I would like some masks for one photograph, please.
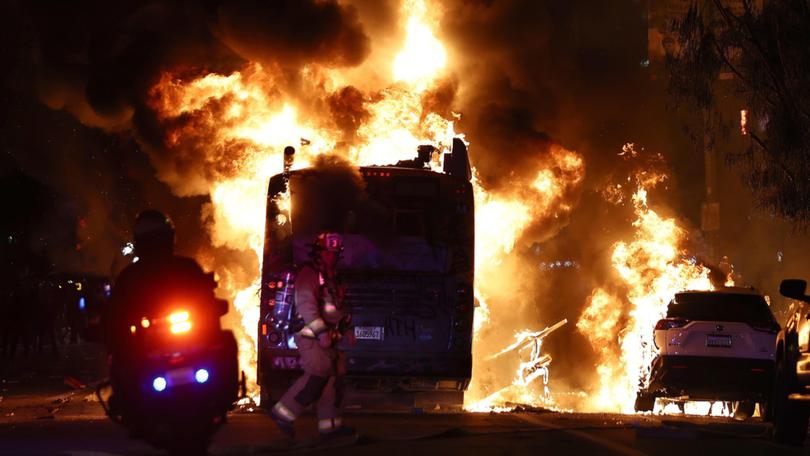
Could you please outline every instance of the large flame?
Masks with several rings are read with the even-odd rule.
[[[648,380],[655,353],[653,329],[657,321],[665,316],[667,305],[676,292],[687,290],[712,290],[708,268],[687,257],[684,247],[688,235],[675,218],[663,217],[648,206],[648,189],[665,180],[665,175],[646,171],[638,173],[635,177],[637,187],[632,199],[635,214],[633,239],[629,242],[618,242],[614,245],[611,259],[614,270],[626,292],[621,297],[601,288],[595,289],[576,326],[588,339],[599,357],[596,369],[599,384],[586,407],[591,410],[633,413],[637,390]],[[627,145],[624,152],[633,151],[632,145]]]
[[[503,410],[506,403],[547,404],[550,400],[547,389],[548,371],[540,385],[526,382],[523,373],[525,361],[517,360],[511,368],[493,367],[486,361],[492,350],[507,345],[509,338],[514,337],[518,340],[539,329],[531,327],[538,322],[514,321],[492,321],[493,312],[514,313],[521,299],[515,283],[519,278],[512,276],[504,266],[504,262],[514,250],[518,241],[532,225],[539,221],[566,217],[573,208],[567,197],[571,190],[580,186],[584,177],[584,161],[580,155],[554,144],[549,151],[548,160],[526,186],[515,185],[512,190],[495,194],[486,192],[474,178],[476,212],[475,216],[476,234],[475,250],[476,296],[478,304],[475,315],[473,380],[465,398],[465,409],[472,411],[484,411]]]
[[[167,72],[151,90],[149,102],[167,131],[164,147],[181,155],[191,149],[189,161],[202,160],[203,167],[185,161],[176,166],[158,167],[160,177],[182,195],[202,194],[211,197],[203,215],[213,246],[251,253],[258,261],[253,265],[224,266],[214,253],[200,254],[199,260],[210,269],[216,266],[220,279],[220,293],[232,299],[235,312],[230,315],[240,340],[240,364],[248,376],[249,393],[256,395],[255,365],[257,340],[259,272],[255,265],[261,264],[267,183],[270,176],[282,172],[282,151],[285,146],[297,146],[295,168],[308,166],[318,154],[339,153],[358,165],[385,164],[412,158],[418,145],[428,143],[445,149],[457,135],[453,127],[457,116],[428,111],[424,97],[440,82],[447,63],[447,50],[436,36],[437,9],[421,0],[403,1],[405,38],[391,65],[389,86],[371,93],[343,85],[346,79],[340,70],[306,67],[292,90],[281,71],[252,63],[235,72],[189,78],[179,73]],[[480,305],[476,310],[476,347],[503,346],[502,336],[530,330],[525,322],[484,335],[479,329],[490,324],[489,310],[511,303],[497,292],[501,263],[508,257],[523,234],[539,220],[567,216],[573,208],[566,195],[581,185],[585,165],[579,154],[554,145],[550,150],[538,149],[537,155],[546,157],[527,184],[496,193],[487,192],[475,176],[473,181],[476,206],[476,296]],[[329,113],[328,100],[338,94],[355,101],[350,133]],[[532,385],[518,385],[513,395],[521,395],[523,403],[537,400]],[[470,403],[483,398],[486,392],[474,384],[467,396]],[[508,384],[514,377],[509,371],[502,376]],[[488,354],[481,348],[476,351],[476,359]],[[438,162],[430,163],[434,170],[441,170]],[[476,376],[484,363],[476,362]]]
[[[428,8],[424,1],[414,0],[405,0],[403,4],[402,10],[408,14],[406,43],[393,62],[393,76],[395,81],[404,81],[412,85],[416,90],[421,91],[427,88],[446,66],[447,58],[444,46],[434,35],[433,28],[436,24],[435,20],[429,17]]]
[[[370,96],[360,93],[362,106],[366,113],[349,143],[328,115],[317,116],[309,106],[306,115],[301,115],[300,97],[285,92],[280,75],[257,64],[248,64],[244,69],[228,74],[209,74],[189,80],[168,71],[150,92],[150,105],[168,130],[165,145],[168,150],[203,149],[205,159],[218,165],[195,176],[182,175],[171,168],[159,168],[160,177],[181,194],[208,194],[211,201],[203,215],[213,246],[253,252],[260,265],[262,255],[267,182],[270,177],[282,171],[281,149],[289,145],[297,146],[295,168],[307,167],[318,154],[339,152],[358,165],[385,164],[412,158],[418,145],[429,143],[445,148],[456,135],[453,125],[455,119],[424,111],[421,93],[433,83],[446,61],[446,50],[433,34],[425,3],[411,0],[405,6],[408,12],[407,35],[401,51],[392,65],[394,80],[391,86]],[[220,292],[232,299],[240,337],[240,362],[247,375],[250,393],[256,392],[255,373],[258,313],[258,271],[253,271],[254,280],[246,287],[240,285],[243,271],[219,268]],[[337,71],[308,68],[302,73],[307,83],[326,98],[340,90],[341,75]],[[217,261],[209,255],[201,255],[199,259],[211,268]],[[223,166],[223,156],[231,161]]]

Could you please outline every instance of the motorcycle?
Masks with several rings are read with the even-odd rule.
[[[227,301],[217,300],[213,303],[195,303],[191,305],[180,300],[168,300],[153,307],[155,315],[146,315],[130,324],[128,334],[121,334],[125,338],[124,350],[110,358],[110,380],[98,386],[96,394],[106,413],[112,420],[130,429],[131,437],[142,439],[153,446],[167,450],[171,454],[204,454],[215,432],[226,422],[227,412],[233,408],[240,389],[237,345],[233,333],[220,328],[219,318],[227,312]],[[112,393],[105,402],[104,391],[110,386]],[[241,385],[244,390],[244,376]]]

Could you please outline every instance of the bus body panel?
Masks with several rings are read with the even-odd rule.
[[[346,304],[350,307],[355,344],[349,344],[347,337],[340,343],[347,356],[347,381],[354,389],[374,391],[464,391],[469,384],[472,365],[474,222],[472,185],[466,180],[424,169],[381,167],[364,167],[359,169],[364,179],[369,203],[346,216],[348,228],[344,231],[344,254],[339,265],[341,280],[346,287]],[[270,183],[260,305],[258,374],[263,400],[276,399],[300,371],[291,335],[277,317],[294,295],[294,274],[308,258],[310,246],[318,226],[307,226],[305,209],[296,206],[311,206],[305,197],[311,177],[303,171],[290,174],[291,213],[285,225],[277,205],[278,178]]]

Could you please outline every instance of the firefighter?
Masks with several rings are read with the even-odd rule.
[[[325,232],[317,236],[311,252],[312,261],[300,270],[295,283],[295,305],[301,328],[294,336],[304,373],[285,393],[271,410],[270,415],[284,434],[291,438],[295,436],[293,422],[306,408],[317,402],[318,430],[323,437],[349,436],[354,434],[354,430],[342,424],[342,401],[344,392],[345,354],[337,348],[337,344],[350,323],[350,315],[343,304],[344,292],[337,279],[337,264],[343,248],[341,236],[335,233]]]

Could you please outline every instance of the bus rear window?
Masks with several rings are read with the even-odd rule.
[[[424,213],[420,211],[400,210],[395,213],[395,235],[402,236],[414,236],[423,237],[425,233]]]
[[[399,197],[407,197],[428,198],[437,197],[439,193],[438,182],[434,179],[421,179],[417,180],[413,179],[398,179],[395,184],[395,194]]]

